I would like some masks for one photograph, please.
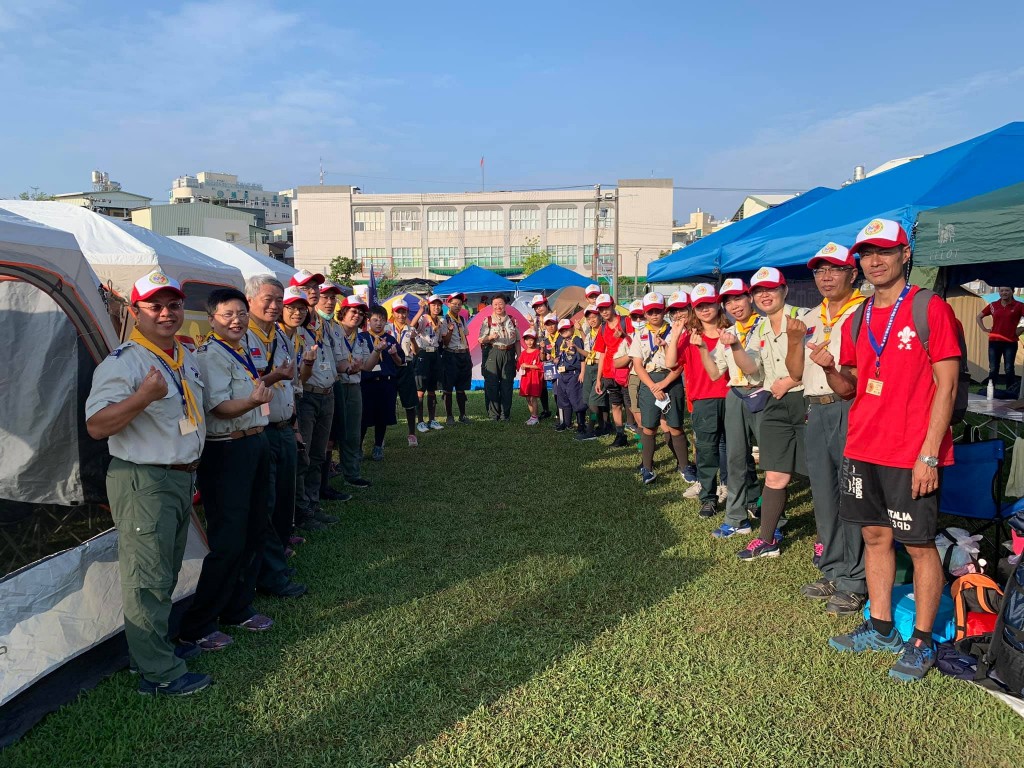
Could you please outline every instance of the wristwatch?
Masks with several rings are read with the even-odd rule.
[[[938,465],[938,456],[928,456],[920,455],[917,459],[932,468],[936,468]]]

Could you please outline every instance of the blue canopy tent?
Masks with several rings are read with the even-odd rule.
[[[817,202],[836,191],[826,187],[816,187],[779,205],[745,219],[740,220],[648,265],[647,282],[672,282],[701,275],[713,275],[719,270],[721,253],[724,246],[748,236]]]
[[[488,294],[505,292],[514,293],[517,285],[511,281],[477,265],[471,265],[435,287],[434,292],[439,295],[443,295],[462,292],[467,294],[476,293],[484,293]]]
[[[518,282],[517,286],[520,291],[553,291],[569,286],[574,286],[584,288],[591,284],[591,279],[557,264],[550,264]]]
[[[873,218],[887,218],[899,221],[909,230],[920,212],[953,203],[1003,187],[1024,181],[1024,123],[1016,122],[964,142],[928,155],[842,189],[795,213],[724,247],[720,267],[721,273],[751,272],[764,265],[783,268],[803,264],[819,249],[830,241],[851,246],[859,231]]]

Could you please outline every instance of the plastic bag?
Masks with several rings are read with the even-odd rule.
[[[1015,440],[1012,452],[1012,457],[1008,480],[1004,493],[1008,497],[1024,498],[1024,438],[1019,437]]]

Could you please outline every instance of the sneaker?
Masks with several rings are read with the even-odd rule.
[[[554,431],[559,432],[563,432],[569,429],[569,426],[563,423],[559,423],[554,427]]]
[[[935,663],[936,655],[936,650],[933,642],[925,642],[915,637],[903,644],[902,653],[897,661],[889,671],[889,677],[905,682],[915,682],[921,680]]]
[[[698,512],[698,515],[703,518],[707,518],[714,517],[717,513],[717,507],[715,502],[710,500],[704,502],[701,506]]]
[[[702,489],[701,483],[694,481],[683,493],[683,498],[694,499],[700,496]]]
[[[203,651],[210,652],[214,652],[222,650],[233,644],[233,638],[225,633],[219,631],[216,631],[206,636],[195,641],[195,644]]]
[[[827,613],[840,616],[844,616],[861,615],[866,601],[866,595],[839,590],[837,590],[828,600],[825,607]]]
[[[274,622],[270,617],[256,613],[248,619],[238,624],[231,624],[230,626],[241,628],[254,632],[261,632],[269,630],[273,626]]]
[[[742,521],[739,526],[733,526],[723,523],[720,527],[713,531],[711,535],[718,539],[726,539],[738,535],[750,534],[752,530],[749,521]]]
[[[414,435],[408,435],[408,447],[418,447],[418,438]]]
[[[774,541],[769,543],[759,538],[754,538],[745,549],[740,551],[736,556],[743,561],[750,561],[754,559],[766,557],[775,557],[779,556],[781,550],[778,542]]]
[[[438,421],[432,420],[429,424],[429,429],[436,430],[442,430],[445,428]]]
[[[352,496],[350,494],[338,491],[332,488],[328,488],[326,489],[321,489],[320,494],[321,499],[329,501],[345,502],[351,500]],[[317,517],[314,513],[314,517],[322,522],[328,522],[319,517]]]
[[[904,644],[899,632],[894,628],[889,636],[882,635],[875,630],[870,619],[865,621],[856,629],[852,632],[830,638],[828,642],[833,649],[843,652],[888,651],[896,653],[900,651]]]
[[[820,560],[823,554],[823,544],[820,542],[815,542],[813,549],[812,563],[815,568],[819,567]]]
[[[424,422],[419,422],[416,427],[417,432],[426,433],[430,427]]]
[[[313,514],[313,519],[318,522],[325,525],[332,525],[340,521],[338,517],[324,512],[318,509]]]
[[[540,414],[540,419],[545,419],[550,418],[552,414],[550,410],[543,410]]]
[[[817,580],[801,587],[800,594],[811,599],[828,600],[836,593],[835,583],[823,576]]]
[[[445,425],[449,427],[454,427],[457,423],[454,417],[448,417],[446,420]]]
[[[539,419],[535,417],[531,417],[525,422],[526,426],[535,426],[539,424]]]
[[[358,478],[346,478],[345,481],[347,485],[358,488],[368,488],[373,484],[368,480],[362,478],[356,477]]]
[[[656,478],[656,474],[651,470],[641,467],[640,470],[640,476],[644,485],[649,484],[654,482]]]
[[[717,491],[717,497],[719,504],[727,502],[728,492],[727,486],[719,485]]]
[[[463,415],[458,418],[458,423],[463,424],[471,424],[471,420],[468,416],[464,415]]]
[[[578,441],[589,441],[597,439],[597,433],[593,430],[588,430],[583,432],[578,432],[575,438]]]
[[[157,683],[152,683],[144,679],[140,680],[138,691],[141,695],[186,696],[198,692],[210,686],[213,682],[209,675],[191,672],[187,672],[171,682]]]
[[[688,463],[682,473],[683,478],[688,482],[693,483],[698,481],[697,469],[696,464]]]
[[[384,450],[383,446],[374,446],[372,453],[372,461],[382,461],[384,457]]]
[[[327,526],[319,522],[311,515],[296,518],[295,527],[298,529],[308,532],[317,532],[325,530]]]
[[[627,447],[629,443],[628,442],[624,434],[616,434],[615,439],[611,442],[611,447]]]

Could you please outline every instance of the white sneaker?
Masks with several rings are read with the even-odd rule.
[[[429,424],[429,428],[433,430],[443,430],[445,427],[435,420],[432,420]]]
[[[535,417],[531,417],[524,423],[528,426],[534,426],[539,424],[539,419]]]
[[[725,503],[727,499],[728,495],[728,488],[720,484],[717,489],[717,497],[719,504]]]
[[[424,433],[428,432],[429,430],[427,423],[423,422],[419,422],[416,427],[417,431]]]
[[[418,447],[418,438],[414,435],[408,435],[408,443],[409,447]]]
[[[694,482],[683,492],[683,498],[694,499],[699,497],[702,489],[700,482]]]

